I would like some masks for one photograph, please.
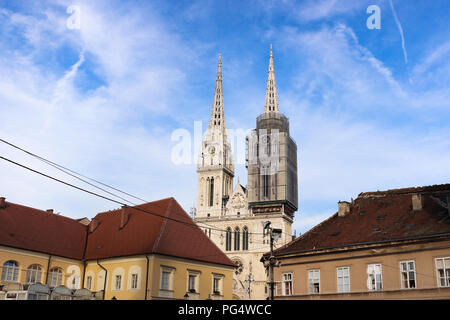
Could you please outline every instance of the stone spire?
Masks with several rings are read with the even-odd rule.
[[[278,113],[279,112],[278,103],[278,99],[275,80],[274,65],[273,61],[272,44],[270,46],[270,54],[269,67],[267,85],[266,89],[265,108],[264,112],[267,113],[274,112]]]
[[[208,128],[218,129],[222,132],[224,132],[225,127],[224,110],[223,93],[222,89],[222,85],[221,54],[219,54],[218,66],[216,82],[214,97],[213,102],[210,122]]]

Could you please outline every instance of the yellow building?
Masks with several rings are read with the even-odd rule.
[[[280,263],[280,267],[276,268],[274,277],[276,282],[275,299],[450,299],[450,184],[433,186],[362,193],[356,199],[349,202],[339,202],[338,212],[299,237],[289,244],[274,251],[274,256]]]
[[[5,198],[0,198],[0,299],[203,299],[231,299],[233,264],[209,239],[196,225],[173,198],[169,198],[133,207],[124,207],[120,209],[97,214],[90,222],[86,219],[76,220],[55,214],[51,210],[43,211],[5,201]]]

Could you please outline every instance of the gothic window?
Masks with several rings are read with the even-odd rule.
[[[213,206],[214,187],[214,178],[211,178],[210,182],[209,199],[209,206]]]
[[[231,250],[232,234],[231,228],[227,228],[226,235],[226,251],[230,251]]]
[[[239,251],[240,249],[240,232],[239,227],[236,227],[234,233],[234,238],[235,236],[234,243],[234,249],[235,251]]]
[[[268,175],[263,175],[263,194],[265,198],[269,198],[270,196],[270,176]]]
[[[242,246],[242,250],[248,250],[248,228],[245,226],[243,229],[243,237],[242,235],[243,241]]]

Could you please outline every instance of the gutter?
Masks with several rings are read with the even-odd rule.
[[[145,290],[145,295],[144,300],[147,300],[148,280],[149,264],[149,259],[147,255],[145,256],[147,261],[146,271],[146,275]]]
[[[103,295],[102,300],[105,300],[106,292],[107,277],[107,273],[108,273],[106,269],[100,264],[98,258],[97,260],[97,265],[105,271],[104,290],[103,288],[103,292],[104,291]]]
[[[89,225],[87,225],[86,228],[86,236],[84,248],[83,252],[83,256],[82,260],[84,265],[83,271],[83,275],[81,288],[84,288],[85,278],[86,269],[87,265],[86,258],[86,253],[88,240],[89,230]]]
[[[49,272],[50,264],[52,256],[53,255],[49,255],[47,267],[47,269],[45,283],[47,286],[48,284],[48,280]]]

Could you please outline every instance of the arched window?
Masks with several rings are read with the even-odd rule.
[[[9,260],[3,264],[2,275],[1,280],[3,281],[14,282],[18,282],[19,272],[19,267],[17,262],[12,260]]]
[[[234,233],[235,238],[234,241],[234,249],[235,251],[239,251],[240,249],[240,232],[239,227],[236,227]]]
[[[230,251],[231,250],[232,234],[231,228],[227,228],[226,233],[226,251]]]
[[[42,269],[40,265],[37,264],[33,264],[29,266],[27,270],[27,274],[26,283],[32,284],[33,283],[39,283],[41,282],[42,274]]]
[[[211,178],[210,182],[209,199],[209,206],[213,206],[214,186],[214,178]]]
[[[48,285],[51,287],[56,287],[60,285],[62,285],[62,280],[63,274],[62,269],[58,267],[53,267],[55,268],[50,269],[48,276]]]
[[[245,226],[243,229],[243,237],[242,250],[248,250],[248,228]]]

